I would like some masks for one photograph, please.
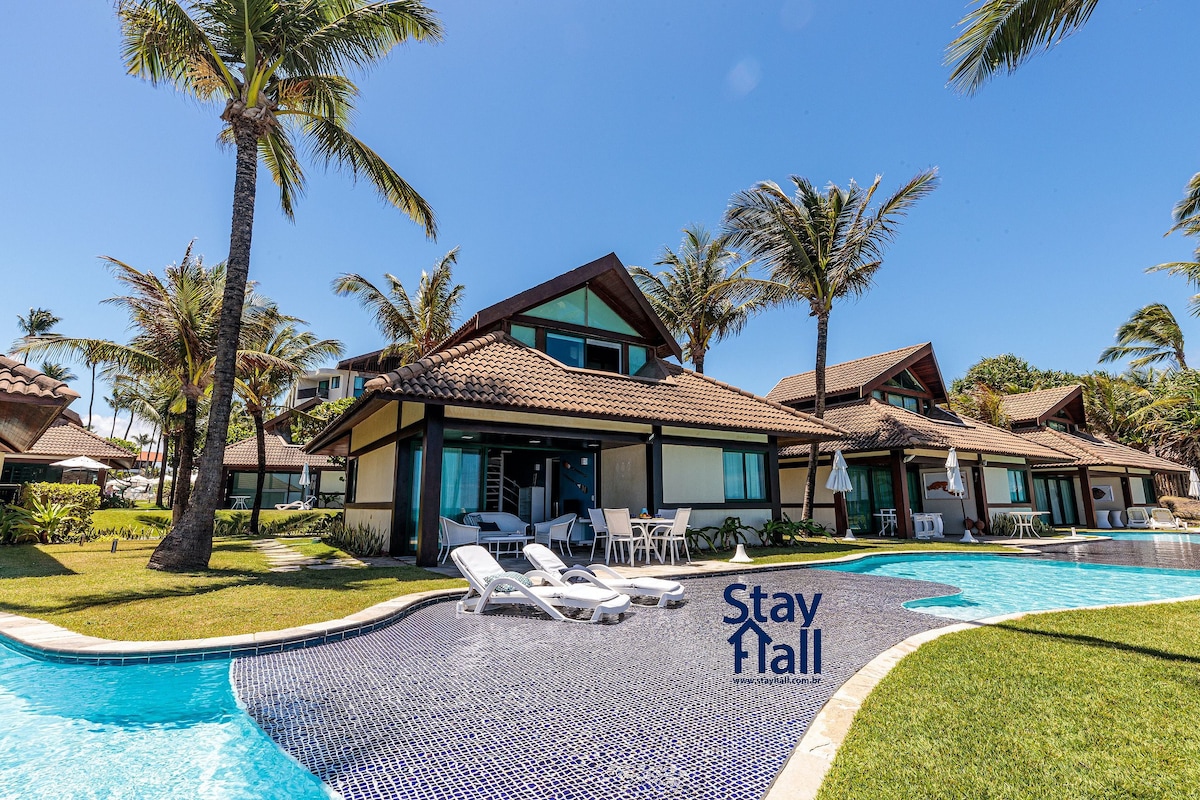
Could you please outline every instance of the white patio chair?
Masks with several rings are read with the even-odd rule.
[[[595,556],[596,543],[601,539],[607,540],[608,533],[603,513],[601,509],[593,508],[589,508],[588,513],[593,533],[593,538],[590,558],[594,560]]]
[[[285,504],[277,504],[274,506],[275,510],[289,510],[308,511],[312,509],[316,502],[316,498],[311,495],[302,501],[295,501]]]
[[[656,512],[656,517],[663,519],[674,519],[676,515],[677,509],[658,508]]]
[[[685,593],[683,585],[679,582],[647,577],[626,578],[603,564],[593,564],[585,569],[570,568],[547,546],[531,543],[524,548],[526,559],[538,570],[554,576],[565,583],[572,578],[578,577],[593,585],[633,596],[656,598],[658,607],[665,607],[669,602],[682,601]]]
[[[477,545],[479,541],[480,529],[475,526],[459,523],[447,517],[441,516],[439,527],[439,563],[444,563],[453,548],[465,545]]]
[[[1129,528],[1150,528],[1150,518],[1148,510],[1142,507],[1129,507],[1126,511]]]
[[[556,539],[554,533],[555,526],[560,526],[566,523],[574,523],[576,516],[575,514],[564,514],[553,519],[546,521],[534,524],[534,538],[535,542],[549,546],[552,546],[553,541],[563,541],[560,539]],[[561,537],[561,528],[557,531]]]
[[[647,561],[649,561],[648,543],[646,537],[639,531],[635,531],[631,522],[629,510],[625,508],[612,509],[606,508],[603,511],[608,534],[608,538],[605,556],[605,564],[609,563],[611,551],[616,548],[618,561],[621,560],[623,550],[628,549],[629,564],[635,563],[637,549],[647,550]]]
[[[659,555],[660,563],[665,563],[665,552],[669,547],[671,554],[671,565],[675,564],[679,545],[682,544],[687,563],[691,562],[687,541],[687,531],[691,508],[680,508],[675,510],[672,524],[668,526],[664,525],[656,528],[650,534],[651,542],[657,544],[656,549]]]
[[[1167,508],[1157,507],[1150,511],[1150,528],[1161,530],[1178,530],[1182,527],[1171,511]]]
[[[566,616],[558,609],[565,608],[588,610],[592,612],[587,622],[598,622],[607,614],[623,614],[632,605],[629,596],[593,585],[566,585],[547,573],[535,570],[522,576],[509,573],[482,547],[477,545],[468,545],[454,549],[450,556],[468,582],[468,593],[457,603],[458,612],[481,614],[490,608],[510,606],[533,606],[557,621],[586,621]],[[524,581],[545,580],[547,585],[526,585]]]

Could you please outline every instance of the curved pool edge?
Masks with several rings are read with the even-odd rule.
[[[959,622],[913,635],[882,652],[842,684],[819,711],[764,795],[763,800],[815,800],[822,784],[861,707],[869,695],[899,662],[922,646],[943,636],[1017,620],[1028,616],[1077,611],[1087,611],[1200,601],[1200,594],[1185,597],[1010,613],[966,622]]]
[[[396,622],[420,607],[462,596],[463,588],[424,591],[399,596],[374,605],[343,618],[278,630],[228,636],[185,640],[146,641],[112,640],[80,634],[49,622],[6,612],[0,612],[0,637],[4,644],[23,654],[40,660],[61,663],[115,666],[221,660],[315,646],[368,633]]]

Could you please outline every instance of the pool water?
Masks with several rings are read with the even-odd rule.
[[[910,601],[904,604],[908,609],[960,620],[973,620],[1016,612],[1075,608],[1096,605],[1167,599],[1200,595],[1200,571],[1122,566],[1049,560],[1022,556],[1004,556],[939,554],[873,556],[856,561],[818,567],[814,569],[903,578],[948,584],[960,588],[961,594]]]
[[[188,798],[210,800],[273,798],[305,800],[332,796],[325,786],[275,745],[237,704],[230,681],[229,660],[169,665],[115,667],[55,664],[31,658],[0,644],[0,798],[127,798],[141,800]]]
[[[1106,537],[1116,540],[1128,540],[1150,542],[1184,543],[1200,545],[1200,534],[1141,530],[1113,530],[1096,532],[1090,531],[1080,535],[1087,536],[1099,536]]]

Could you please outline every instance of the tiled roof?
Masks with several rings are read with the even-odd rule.
[[[567,367],[544,354],[520,343],[502,332],[492,332],[422,359],[369,382],[366,389],[405,399],[575,415],[616,420],[703,426],[775,434],[787,438],[827,438],[839,432],[802,413],[702,375],[660,361],[666,377],[653,380]]]
[[[0,393],[12,395],[21,395],[36,398],[47,398],[73,400],[80,397],[79,393],[69,387],[64,383],[49,377],[39,371],[10,358],[0,355]]]
[[[924,343],[829,366],[826,369],[826,395],[833,395],[858,389],[895,367],[921,349],[929,345]],[[813,398],[816,391],[815,370],[782,378],[767,395],[768,399],[783,403],[790,403]]]
[[[830,453],[839,448],[847,452],[915,448],[947,449],[954,447],[968,452],[1025,457],[1041,461],[1060,461],[1064,458],[1061,453],[997,427],[937,409],[934,417],[927,417],[871,398],[860,402],[828,409],[823,419],[850,433],[846,438],[821,444],[821,451]],[[793,446],[781,449],[780,457],[794,457],[807,454],[807,447]]]
[[[1073,395],[1082,391],[1082,385],[1072,385],[1008,395],[1002,397],[1002,407],[1006,416],[1014,423],[1041,421],[1048,412]]]
[[[1067,456],[1068,464],[1074,466],[1109,466],[1130,467],[1160,471],[1186,473],[1189,468],[1095,435],[1080,432],[1068,433],[1046,428],[1039,428],[1017,432],[1023,438],[1058,451]]]
[[[135,459],[134,454],[109,442],[68,419],[59,417],[25,454],[42,457],[51,456],[62,460],[79,456],[85,456],[110,465],[118,461],[120,466],[131,465]]]
[[[290,444],[280,435],[268,433],[265,438],[266,444],[266,470],[300,470],[306,462],[311,469],[333,467],[333,462],[325,456],[307,454],[302,450],[301,446]],[[258,470],[257,444],[255,437],[250,437],[225,447],[224,464],[225,468],[243,470]]]

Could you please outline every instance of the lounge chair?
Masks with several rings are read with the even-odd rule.
[[[577,518],[575,514],[565,514],[551,520],[534,524],[534,538],[537,543],[552,546],[557,541],[561,553],[565,544],[566,551],[570,556],[570,537]]]
[[[535,570],[522,576],[507,572],[482,546],[466,545],[451,551],[451,557],[469,584],[467,593],[457,604],[458,611],[481,614],[490,608],[509,606],[533,606],[557,621],[584,621],[563,615],[559,608],[588,610],[592,612],[588,622],[599,622],[605,614],[620,615],[627,611],[631,604],[630,596],[593,585],[568,585],[543,572]],[[545,580],[547,585],[526,585],[524,581]]]
[[[529,544],[524,549],[526,559],[539,571],[550,575],[564,583],[573,578],[580,578],[594,586],[634,596],[656,598],[658,607],[664,607],[670,602],[684,600],[684,586],[679,582],[646,577],[626,578],[603,564],[594,564],[585,569],[570,568],[548,547],[538,544]]]
[[[1128,524],[1128,528],[1137,528],[1142,529],[1151,527],[1149,511],[1145,508],[1141,507],[1129,507],[1126,512]]]
[[[285,504],[277,504],[274,506],[275,510],[282,511],[294,510],[301,511],[308,511],[312,509],[316,502],[315,496],[310,496],[302,501],[295,501]]]
[[[480,532],[479,527],[459,523],[442,515],[439,526],[439,563],[444,563],[454,547],[479,544]]]
[[[1151,510],[1150,515],[1150,528],[1162,530],[1179,530],[1185,527],[1177,520],[1169,509],[1158,507]]]

